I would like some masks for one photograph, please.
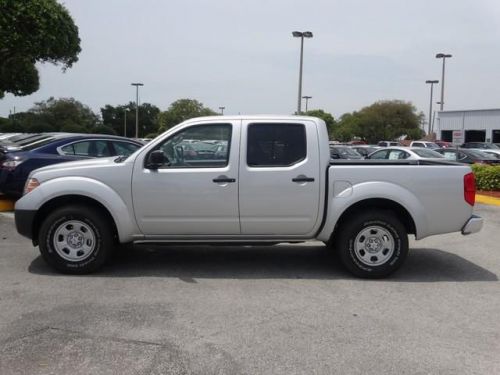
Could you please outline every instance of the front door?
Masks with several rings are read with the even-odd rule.
[[[238,203],[238,175],[240,127],[240,121],[215,122],[187,125],[169,136],[147,153],[138,157],[135,163],[132,184],[134,207],[137,222],[144,235],[164,236],[177,235],[223,235],[240,234]],[[168,159],[165,164],[156,169],[148,168],[148,159],[151,151],[162,150]]]

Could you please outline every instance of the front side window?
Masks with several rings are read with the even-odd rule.
[[[254,167],[277,167],[290,166],[299,162],[305,159],[307,154],[306,137],[305,126],[301,124],[287,124],[263,123],[261,124],[250,124],[248,128],[247,151],[247,165]]]
[[[176,168],[208,168],[223,167],[227,165],[229,161],[229,157],[232,128],[231,124],[212,124],[208,125],[196,125],[182,130],[171,136],[164,142],[158,146],[155,150],[162,150],[168,160],[163,167]]]
[[[376,152],[371,155],[370,154],[370,159],[387,159],[388,157],[389,150],[381,150]]]

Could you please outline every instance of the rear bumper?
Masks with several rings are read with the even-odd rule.
[[[462,234],[465,235],[471,234],[479,232],[482,228],[483,224],[483,218],[480,217],[476,215],[472,215],[468,220],[462,229]]]
[[[19,210],[15,209],[15,223],[17,231],[22,235],[30,239],[33,239],[33,225],[35,217],[37,210]]]

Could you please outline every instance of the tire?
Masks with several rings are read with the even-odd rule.
[[[396,271],[404,262],[408,253],[408,236],[405,228],[392,211],[382,210],[375,210],[371,212],[358,214],[349,219],[337,229],[335,244],[335,248],[343,265],[354,275],[363,278],[381,278],[386,277]]]
[[[106,262],[114,247],[114,232],[111,224],[99,209],[84,206],[73,205],[60,208],[49,214],[42,224],[39,233],[39,248],[42,256],[48,264],[60,272],[70,274],[86,274],[96,271]]]

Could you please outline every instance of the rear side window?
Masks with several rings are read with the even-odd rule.
[[[113,146],[115,151],[115,155],[119,155],[128,156],[136,151],[140,146],[131,143],[118,141],[112,141]]]
[[[305,159],[307,154],[306,137],[305,126],[301,124],[288,124],[263,123],[259,124],[250,124],[248,128],[247,161],[248,165],[254,167],[271,167],[290,166]]]

